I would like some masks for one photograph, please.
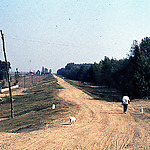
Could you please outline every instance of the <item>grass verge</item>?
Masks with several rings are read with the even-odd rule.
[[[109,88],[105,86],[97,86],[92,84],[94,83],[83,82],[74,80],[70,80],[66,78],[64,80],[80,89],[92,97],[94,98],[92,99],[99,100],[104,100],[110,102],[121,102],[122,98],[122,96],[123,96],[121,92],[115,89]]]
[[[24,95],[17,95],[13,97],[14,99],[14,103],[13,101],[14,107],[14,116],[16,116],[12,119],[8,117],[10,117],[10,107],[9,98],[7,97],[4,98],[3,102],[1,102],[0,109],[0,132],[20,132],[31,131],[41,129],[45,127],[46,126],[52,127],[54,125],[54,121],[59,118],[65,116],[69,112],[70,108],[75,107],[75,104],[70,103],[65,101],[57,96],[58,90],[62,88],[57,84],[57,80],[52,76],[48,76],[40,82],[40,83],[29,89],[28,89]],[[52,104],[56,104],[56,109],[52,110]]]

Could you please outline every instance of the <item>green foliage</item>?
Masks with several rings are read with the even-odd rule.
[[[94,83],[101,84],[101,75],[102,63],[100,62],[99,64],[95,63],[92,65],[91,64],[90,71],[90,81]]]
[[[90,64],[78,64],[70,63],[64,68],[60,69],[57,73],[60,75],[62,75],[67,78],[81,81],[85,81],[92,82],[98,85],[103,85],[121,90],[123,94],[128,94],[130,97],[135,98],[149,98],[150,94],[150,38],[147,37],[143,39],[139,45],[137,41],[134,41],[132,46],[130,50],[130,53],[129,58],[117,60],[112,58],[112,59],[109,58],[105,56],[104,60],[102,60],[98,63]]]
[[[135,94],[140,97],[148,97],[150,94],[150,38],[144,38],[140,44],[141,45],[134,45],[134,51],[132,52],[132,56],[130,58],[131,65],[133,66],[133,76],[134,94]]]
[[[18,82],[19,76],[20,76],[18,70],[18,68],[16,68],[15,77],[15,86]]]
[[[90,76],[89,73],[89,69],[91,65],[89,64],[78,64],[70,63],[66,65],[65,68],[62,68],[57,71],[57,74],[60,75],[61,75],[69,79],[75,80],[79,80],[85,82],[83,81],[88,81]]]

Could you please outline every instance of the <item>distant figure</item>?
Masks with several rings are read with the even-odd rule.
[[[128,105],[129,103],[130,105],[130,100],[128,96],[123,96],[122,100],[122,104],[124,108],[124,113],[126,114],[127,109]]]

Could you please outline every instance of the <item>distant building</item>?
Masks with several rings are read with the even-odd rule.
[[[51,68],[50,70],[49,68],[49,74],[53,73],[52,72]]]
[[[40,76],[39,75],[42,73],[38,70],[37,70],[36,75]]]
[[[42,69],[41,74],[44,74],[45,72],[45,68],[43,66]]]
[[[48,70],[49,69],[45,68],[45,74],[48,74]]]
[[[30,70],[27,74],[26,72],[26,75],[31,76],[35,75],[35,73]]]
[[[51,74],[51,69],[47,70],[49,69],[42,67],[41,75]]]

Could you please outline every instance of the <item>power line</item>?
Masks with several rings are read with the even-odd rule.
[[[14,38],[7,37],[5,38],[10,39],[17,40],[27,42],[37,43],[50,44],[58,45],[63,46],[68,46],[77,47],[77,46],[69,44],[57,43],[47,41],[47,42],[40,40],[26,39],[15,38],[13,37]]]
[[[18,40],[21,41],[26,42],[39,43],[51,45],[55,45],[69,47],[83,48],[89,48],[96,49],[96,47],[93,47],[81,45],[80,46],[78,45],[69,44],[57,43],[47,41],[37,40],[29,39],[25,39],[10,37],[4,37],[7,39],[17,40],[18,42]]]

